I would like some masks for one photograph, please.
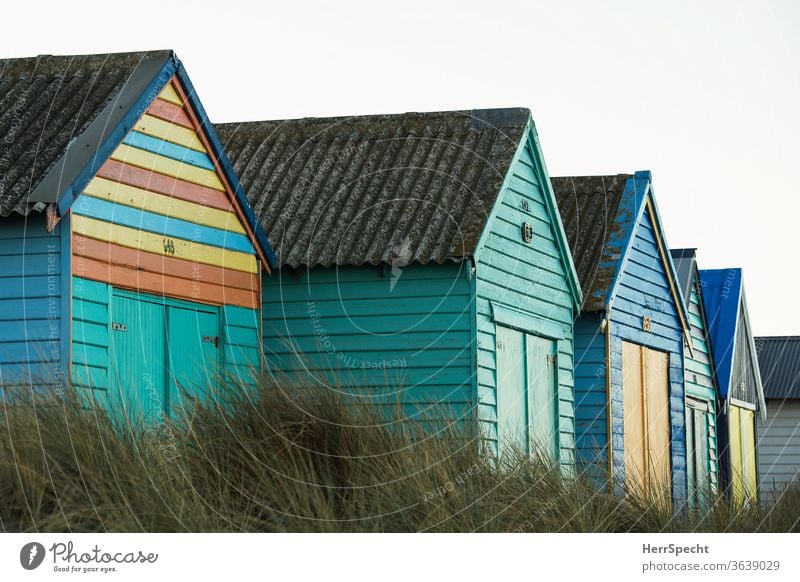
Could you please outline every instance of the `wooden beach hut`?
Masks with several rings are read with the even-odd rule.
[[[584,293],[581,313],[575,324],[575,398],[577,451],[583,468],[613,476],[616,484],[657,496],[683,500],[686,494],[686,450],[683,363],[684,342],[690,337],[688,320],[653,193],[650,171],[632,174],[553,178],[554,189]]]
[[[766,407],[752,329],[750,324],[741,268],[700,270],[701,287],[710,333],[715,372],[721,403],[717,421],[721,474],[723,485],[737,504],[754,503],[758,501],[758,443],[756,437],[756,425],[758,416],[765,417]]]
[[[685,303],[690,325],[692,352],[684,351],[684,370],[686,397],[686,436],[688,495],[690,503],[697,508],[708,502],[719,491],[719,470],[717,436],[718,391],[714,371],[714,365],[708,326],[696,258],[696,249],[672,249],[671,254],[676,268],[680,289]]]
[[[263,229],[254,216],[181,62],[170,50],[149,52],[74,56],[49,56],[0,60],[0,256],[0,384],[8,397],[20,390],[62,390],[69,385],[111,407],[155,419],[171,414],[185,390],[196,390],[222,372],[244,374],[260,366],[261,277],[273,256]]]
[[[435,429],[444,425],[477,430],[496,452],[509,444],[529,453],[536,449],[570,470],[574,460],[573,325],[581,294],[530,112],[524,108],[258,122],[216,125],[227,152],[277,252],[277,270],[264,287],[264,349],[274,373],[310,383],[331,371],[337,383],[362,402],[391,410],[398,406],[404,419]]]

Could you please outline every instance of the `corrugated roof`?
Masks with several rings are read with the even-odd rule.
[[[30,201],[54,201],[60,193],[58,186],[69,187],[69,174],[81,172],[80,162],[93,155],[92,150],[109,130],[108,124],[121,114],[115,110],[121,95],[137,72],[152,76],[172,54],[171,50],[145,52],[68,56],[46,56],[0,60],[0,133],[4,140],[0,153],[0,215],[5,216],[14,211],[27,215]],[[56,183],[47,186],[45,195],[36,195],[36,189],[53,169],[58,174]],[[63,161],[68,151],[76,158],[73,164],[64,166]],[[79,139],[87,133],[91,134],[92,140]]]
[[[604,308],[617,272],[619,256],[615,256],[616,250],[610,243],[624,235],[621,231],[629,224],[620,220],[620,202],[629,179],[635,177],[630,174],[601,176],[555,177],[551,179],[566,233],[581,286],[584,292],[584,310],[596,311]]]
[[[500,109],[219,124],[215,126],[253,207],[269,235],[280,265],[299,266],[381,264],[395,261],[429,263],[463,258],[473,253],[531,116],[528,109]]]
[[[800,399],[800,336],[773,336],[769,337],[757,337],[755,341],[765,398],[776,399]]]

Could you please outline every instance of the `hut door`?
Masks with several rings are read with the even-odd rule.
[[[689,489],[689,497],[695,507],[701,506],[710,499],[709,464],[710,466],[708,439],[709,413],[709,403],[687,398],[686,421],[687,470]]]
[[[164,366],[166,313],[162,304],[121,296],[113,296],[112,307],[110,370],[113,389],[109,403],[112,409],[120,412],[128,418],[141,414],[146,422],[156,422],[162,420],[165,413],[165,370]]]
[[[109,366],[113,384],[110,405],[130,418],[142,417],[145,422],[159,422],[173,414],[186,392],[198,395],[209,386],[218,374],[221,349],[218,308],[164,299],[144,294],[133,296],[115,292],[112,299],[111,350]]]
[[[631,343],[623,341],[623,407],[625,467],[628,485],[631,489],[653,493],[668,493],[670,478],[670,426],[668,364],[668,354]]]
[[[497,325],[497,394],[498,438],[501,447],[511,444],[525,454],[540,453],[546,458],[557,459],[558,443],[557,407],[556,390],[557,382],[556,341]]]
[[[750,410],[731,405],[729,409],[729,449],[734,500],[739,504],[756,499],[755,433],[755,413]]]
[[[205,309],[200,306],[185,307],[170,306],[168,316],[167,342],[170,367],[168,395],[168,409],[170,414],[182,404],[187,393],[198,396],[212,386],[218,372],[220,343],[218,318],[215,308]]]
[[[497,350],[497,411],[499,448],[513,446],[525,454],[529,454],[528,405],[527,382],[525,370],[525,348],[524,333],[516,330],[498,325],[496,334]]]
[[[526,339],[526,362],[529,393],[530,427],[531,439],[534,450],[547,459],[556,459],[558,451],[558,425],[556,389],[557,383],[557,347],[555,341],[545,338],[527,334]]]

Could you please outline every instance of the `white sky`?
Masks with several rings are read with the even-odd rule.
[[[174,48],[184,63],[211,118],[224,121],[514,106],[528,106],[533,112],[551,175],[618,173],[650,168],[670,246],[697,246],[701,268],[743,266],[753,325],[757,334],[800,334],[800,311],[791,297],[800,289],[800,262],[797,255],[800,209],[800,166],[800,2],[793,0],[702,2],[675,1],[538,2],[488,1],[312,2],[170,1],[96,2],[73,0],[55,3],[14,2],[4,6],[0,51],[2,57]]]

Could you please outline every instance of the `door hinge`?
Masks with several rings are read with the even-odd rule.
[[[213,343],[218,349],[220,341],[220,340],[219,336],[202,336],[202,342],[205,343]]]
[[[556,362],[556,356],[554,355],[549,354],[548,353],[547,358],[548,363],[553,364],[557,363]]]
[[[122,323],[114,322],[111,323],[112,330],[117,331],[126,332],[128,328],[126,324]]]

